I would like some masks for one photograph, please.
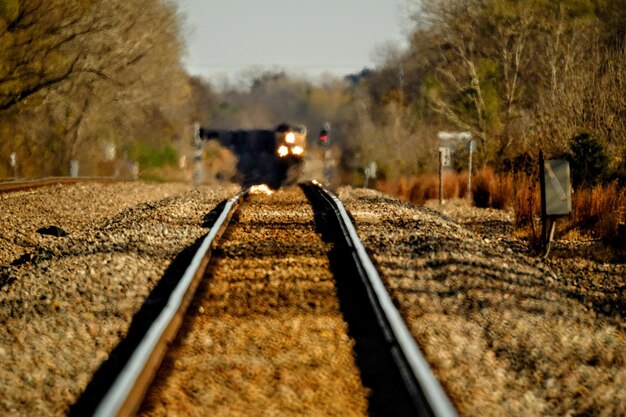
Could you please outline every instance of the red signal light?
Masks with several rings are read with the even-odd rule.
[[[324,129],[320,131],[320,136],[319,134],[320,141],[325,142],[327,141],[328,137],[328,131]]]

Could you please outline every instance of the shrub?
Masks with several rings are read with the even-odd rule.
[[[573,196],[571,222],[572,226],[597,238],[610,239],[616,236],[618,231],[618,225],[626,221],[626,191],[615,181],[606,185],[597,185],[593,187],[581,189],[576,191]]]
[[[427,200],[436,199],[439,197],[438,184],[438,177],[434,175],[429,175],[427,176],[423,176],[414,181],[410,189],[409,196],[410,201],[415,204],[421,205],[425,204]]]
[[[461,173],[457,174],[458,192],[458,197],[462,199],[466,198],[467,197],[468,189],[468,183],[467,185],[468,177],[468,172],[466,171],[462,171]]]
[[[503,174],[496,177],[496,180],[491,191],[491,202],[490,206],[496,209],[505,209],[511,207],[514,195],[514,177],[510,174]]]
[[[439,183],[438,176],[432,175],[426,177],[423,184],[424,196],[425,200],[438,199],[439,197]]]
[[[141,168],[156,168],[177,165],[178,157],[176,150],[168,144],[160,147],[153,147],[141,142],[135,142],[128,151],[129,158],[138,162]]]
[[[525,173],[521,173],[516,176],[514,181],[515,205],[515,222],[517,228],[522,228],[530,225],[534,229],[534,216],[540,215],[540,190],[539,183],[534,175],[530,175]]]
[[[450,199],[458,197],[459,193],[459,183],[458,174],[452,172],[444,174],[443,181],[443,193],[445,199]],[[437,194],[438,197],[438,191]]]
[[[569,156],[573,181],[573,185],[595,185],[606,176],[608,169],[609,161],[604,148],[599,141],[587,133],[583,133],[575,137],[571,144],[571,155]]]
[[[412,203],[416,204],[421,205],[425,204],[426,200],[424,196],[423,180],[418,179],[412,184],[411,189],[409,195],[409,199]]]
[[[403,199],[408,200],[410,195],[410,188],[409,181],[406,177],[402,177],[398,180],[398,184],[396,194],[399,198]]]
[[[474,178],[471,191],[474,204],[476,207],[485,208],[490,207],[491,202],[492,192],[495,188],[496,177],[493,169],[489,167],[485,167],[478,171]]]

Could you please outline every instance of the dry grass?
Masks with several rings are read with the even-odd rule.
[[[474,178],[472,186],[472,197],[475,207],[486,208],[490,206],[491,200],[492,190],[495,189],[496,177],[494,170],[488,166],[478,171]]]
[[[513,206],[514,188],[514,177],[510,174],[496,174],[494,170],[490,167],[485,167],[478,171],[474,178],[472,189],[472,195],[475,206],[483,208],[507,209]]]
[[[473,176],[472,189],[472,201],[477,208],[513,209],[515,213],[515,224],[517,232],[536,240],[539,236],[541,208],[540,187],[536,176],[520,173],[515,175],[508,173],[496,173],[491,167],[484,167]],[[572,195],[572,212],[571,216],[560,219],[557,228],[557,234],[566,234],[570,236],[615,240],[618,238],[618,225],[626,222],[626,191],[616,182],[600,185],[591,188],[577,190]],[[378,190],[418,205],[424,205],[426,201],[439,198],[439,180],[437,175],[426,175],[416,178],[403,177],[396,181],[377,182]],[[467,194],[467,171],[459,173],[445,173],[444,178],[444,199],[465,198]]]
[[[467,171],[463,171],[460,173],[456,174],[456,176],[458,184],[458,197],[462,199],[463,199],[467,197],[468,189],[468,173]]]
[[[397,190],[397,196],[402,199],[404,200],[408,200],[409,198],[410,193],[411,189],[411,181],[410,179],[405,177],[401,177],[398,181]]]
[[[619,223],[626,223],[626,191],[617,184],[617,182],[604,185],[598,185],[591,188],[579,190],[573,194],[572,207],[573,212],[569,220],[570,228],[575,228],[579,230],[588,232],[592,237],[610,239],[616,236]]]
[[[415,180],[411,188],[410,201],[415,204],[422,205],[428,200],[432,199],[436,199],[439,197],[438,182],[438,178],[433,175],[421,177]]]
[[[516,227],[521,228],[534,225],[534,217],[540,214],[540,192],[539,185],[535,178],[524,174],[520,174],[515,178],[514,185],[514,203]]]
[[[459,175],[456,173],[446,173],[443,178],[443,188],[444,198],[447,199],[459,197]]]
[[[572,195],[572,214],[560,219],[556,229],[558,234],[566,234],[571,238],[593,238],[611,240],[616,239],[618,234],[618,224],[626,222],[626,192],[615,182],[610,184],[577,190]],[[539,235],[539,225],[541,213],[539,183],[535,178],[524,175],[518,175],[513,182],[515,191],[512,197],[515,210],[516,229],[530,233],[533,238],[537,239]]]
[[[505,174],[498,177],[491,195],[491,207],[498,209],[506,209],[511,207],[514,200],[514,176],[511,174]]]

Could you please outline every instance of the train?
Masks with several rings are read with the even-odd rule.
[[[275,130],[275,146],[276,152],[281,161],[301,161],[306,150],[306,136],[307,132],[306,127],[299,125],[280,124]]]
[[[273,129],[222,130],[203,127],[199,128],[199,137],[203,140],[217,140],[221,145],[230,149],[237,157],[238,180],[245,186],[257,184],[267,184],[273,188],[296,183],[301,173],[307,148],[307,130],[305,126],[298,124],[281,123]]]

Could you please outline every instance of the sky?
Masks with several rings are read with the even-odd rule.
[[[246,73],[262,70],[284,70],[293,75],[315,78],[325,73],[341,76],[357,72],[366,67],[373,68],[376,64],[376,50],[390,42],[401,47],[405,44],[407,23],[403,10],[407,0],[177,0],[185,22],[184,31],[187,42],[187,55],[183,60],[190,74],[203,76],[213,81],[218,78],[234,80]]]

